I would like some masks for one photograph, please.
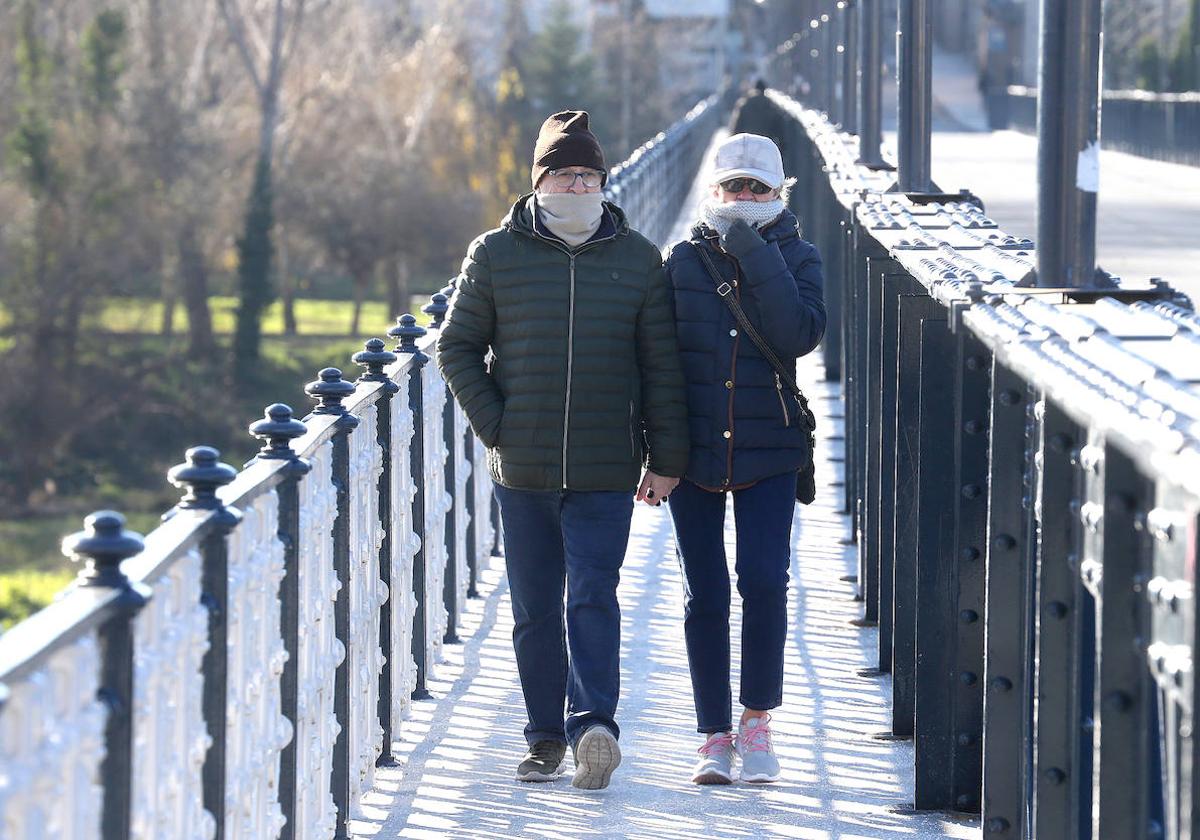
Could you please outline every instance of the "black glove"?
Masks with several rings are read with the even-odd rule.
[[[721,238],[722,247],[730,254],[736,257],[742,257],[747,255],[757,248],[766,244],[761,235],[749,224],[745,220],[739,219],[733,222],[728,230]]]

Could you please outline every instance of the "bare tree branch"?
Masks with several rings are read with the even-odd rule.
[[[232,39],[241,57],[253,84],[260,97],[265,94],[264,84],[259,75],[257,66],[247,41],[243,26],[244,18],[239,8],[236,13],[231,10],[230,0],[217,0],[218,7],[226,23]]]

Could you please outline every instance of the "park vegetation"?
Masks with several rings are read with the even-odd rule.
[[[21,530],[21,539],[52,554],[65,522],[101,506],[156,513],[174,501],[164,472],[193,443],[217,444],[230,464],[245,461],[255,446],[244,430],[266,404],[282,399],[306,414],[302,385],[327,363],[350,367],[349,356],[411,306],[412,295],[433,292],[455,273],[469,240],[497,222],[517,194],[527,190],[532,142],[543,116],[565,107],[588,107],[614,162],[622,157],[613,56],[631,54],[620,33],[598,33],[586,43],[565,2],[554,7],[539,32],[531,32],[522,0],[429,3],[404,0],[0,0],[0,506],[0,526],[45,521],[53,536]],[[636,50],[634,135],[639,141],[670,121],[654,92],[653,50]],[[0,572],[44,567],[38,558],[0,546]],[[0,588],[6,606],[25,596]],[[41,598],[51,582],[29,579]]]

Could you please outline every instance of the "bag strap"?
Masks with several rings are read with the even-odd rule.
[[[733,286],[724,280],[704,247],[694,242],[689,242],[699,255],[712,279],[717,285],[716,291],[719,297],[724,301],[742,330],[748,336],[771,366],[782,383],[787,386],[800,405],[803,417],[809,431],[815,430],[816,425],[815,417],[809,407],[807,399],[795,381],[794,370],[790,372],[750,321],[733,292]]]

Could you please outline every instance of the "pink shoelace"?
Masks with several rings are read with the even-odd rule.
[[[770,733],[768,726],[770,715],[763,714],[755,725],[740,732],[738,738],[745,751],[767,751],[771,750]]]
[[[712,756],[728,750],[732,748],[735,736],[730,732],[721,732],[713,734],[709,737],[705,744],[698,749],[698,753],[705,756]]]

